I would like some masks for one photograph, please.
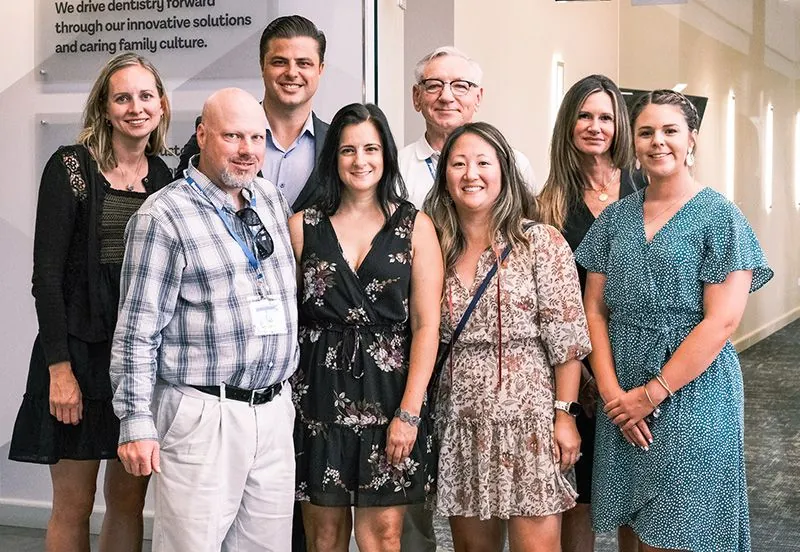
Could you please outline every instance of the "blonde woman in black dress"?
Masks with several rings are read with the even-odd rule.
[[[75,145],[60,147],[51,157],[44,170],[40,186],[34,242],[33,288],[39,331],[33,349],[25,395],[16,420],[9,455],[12,460],[50,465],[54,502],[46,535],[46,551],[89,551],[89,520],[93,507],[100,460],[107,459],[104,488],[106,511],[100,537],[100,549],[124,552],[142,550],[142,514],[148,479],[130,476],[116,458],[119,422],[112,410],[109,371],[111,339],[115,328],[119,289],[119,273],[124,251],[123,234],[127,221],[148,195],[172,181],[171,171],[157,155],[163,151],[171,112],[160,75],[149,61],[133,53],[123,53],[106,62],[94,84],[85,107],[82,130]]]

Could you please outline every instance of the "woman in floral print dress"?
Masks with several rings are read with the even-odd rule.
[[[324,193],[319,204],[291,217],[290,228],[301,279],[300,306],[300,366],[293,382],[296,409],[297,499],[301,501],[307,538],[313,549],[347,551],[353,522],[360,550],[399,550],[405,505],[424,502],[435,480],[435,466],[429,463],[432,451],[429,417],[423,404],[438,345],[439,311],[443,276],[440,251],[431,220],[404,199],[406,191],[398,172],[396,148],[383,113],[374,105],[352,104],[341,109],[333,119],[320,157],[319,172]],[[355,506],[355,518],[351,519],[351,506]]]
[[[509,243],[514,246],[490,283],[453,347],[449,363],[442,371],[436,406],[436,433],[440,441],[436,505],[438,514],[449,517],[456,551],[502,551],[502,520],[507,520],[511,552],[560,551],[560,513],[574,507],[576,494],[562,473],[572,467],[579,457],[580,439],[572,413],[555,408],[556,401],[573,402],[577,399],[582,358],[591,350],[575,264],[568,244],[556,228],[531,222],[535,205],[516,169],[513,151],[498,130],[485,123],[470,123],[455,130],[444,145],[433,190],[424,205],[437,227],[447,271],[441,326],[443,340],[449,338],[482,281]],[[574,413],[577,406],[558,405]]]

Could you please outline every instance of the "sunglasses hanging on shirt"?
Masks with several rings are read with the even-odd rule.
[[[271,236],[264,225],[256,211],[251,207],[246,207],[236,212],[236,216],[247,226],[255,230],[253,234],[253,238],[258,254],[259,259],[263,260],[268,258],[274,251],[274,244]]]

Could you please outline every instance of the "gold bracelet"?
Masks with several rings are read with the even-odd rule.
[[[651,415],[647,417],[652,421],[660,416],[661,412],[660,408],[654,403],[645,385],[650,382],[649,381],[642,386],[644,390],[646,396],[648,400],[653,408]]]
[[[653,408],[654,410],[658,408],[657,406],[652,399],[646,387],[646,384],[643,385],[644,392],[646,396],[647,399]]]
[[[655,378],[658,382],[667,392],[670,398],[674,395],[674,394],[668,385],[665,379],[661,374],[656,374]]]

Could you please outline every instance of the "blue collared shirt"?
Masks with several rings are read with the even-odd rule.
[[[315,139],[313,123],[313,115],[310,113],[300,134],[294,142],[285,151],[274,139],[268,121],[267,128],[266,153],[262,173],[263,177],[273,183],[282,193],[290,205],[294,203],[312,172],[316,163],[315,152]]]
[[[113,342],[110,372],[114,390],[113,407],[121,422],[119,443],[158,437],[151,413],[151,400],[156,377],[176,385],[218,385],[224,383],[247,389],[259,389],[287,379],[295,370],[298,362],[295,262],[289,238],[287,219],[290,210],[285,200],[271,183],[257,177],[247,188],[246,198],[255,199],[255,208],[274,242],[274,254],[260,261],[263,284],[237,241],[232,237],[216,209],[221,209],[239,234],[246,236],[248,245],[253,248],[252,237],[237,218],[231,197],[191,165],[187,171],[203,192],[193,188],[185,179],[180,179],[150,197],[130,220],[126,230],[126,252],[121,273],[119,318]],[[286,334],[255,335],[249,306],[263,285],[267,294],[277,296],[287,324]]]

